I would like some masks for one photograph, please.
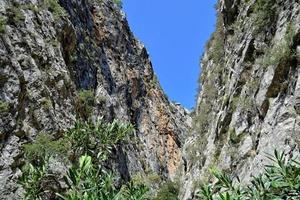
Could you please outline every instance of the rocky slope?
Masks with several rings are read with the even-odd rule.
[[[272,154],[275,149],[283,151],[289,156],[298,155],[300,142],[299,122],[300,88],[299,66],[300,56],[300,5],[298,0],[220,0],[218,4],[218,19],[215,32],[207,45],[202,61],[201,90],[198,97],[193,126],[193,130],[184,147],[184,153],[187,163],[183,173],[180,199],[192,199],[198,183],[202,181],[213,181],[207,172],[210,167],[217,167],[223,169],[239,179],[244,183],[248,182],[251,175],[256,175],[262,171],[264,165],[270,161],[266,159],[266,154]]]
[[[57,137],[73,125],[76,119],[101,118],[110,121],[115,118],[130,122],[136,126],[136,133],[138,140],[128,144],[123,144],[117,149],[116,164],[122,179],[128,179],[137,172],[144,173],[154,172],[165,178],[172,178],[182,161],[180,148],[185,137],[190,121],[187,111],[179,106],[169,102],[162,90],[154,74],[146,49],[131,33],[124,15],[117,6],[110,0],[48,0],[0,0],[0,116],[0,199],[19,199],[22,190],[16,182],[21,175],[22,159],[22,144],[34,141],[37,135],[43,132]]]

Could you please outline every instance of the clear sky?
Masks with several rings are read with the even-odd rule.
[[[127,0],[123,0],[123,7],[132,30],[136,37],[144,43],[150,55],[153,65],[155,71],[161,84],[169,99],[180,103],[189,109],[195,106],[195,98],[198,85],[197,82],[200,71],[199,61],[204,49],[205,44],[211,34],[214,30],[215,18],[215,14],[214,5],[217,0]]]

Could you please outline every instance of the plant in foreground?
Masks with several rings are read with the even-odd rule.
[[[25,190],[24,199],[44,199],[45,195],[51,199],[59,197],[66,200],[130,200],[142,200],[148,189],[143,183],[135,184],[132,182],[126,183],[120,186],[116,185],[116,178],[113,174],[111,169],[104,167],[104,163],[108,158],[114,146],[133,131],[133,126],[129,124],[114,120],[111,124],[100,121],[94,122],[77,122],[74,128],[70,129],[68,133],[61,138],[57,140],[46,134],[40,134],[34,143],[24,145],[25,159],[26,163],[22,170],[23,174],[19,182]],[[51,174],[50,164],[58,161],[69,163],[70,166],[67,174],[64,178],[65,182],[69,187],[64,191],[58,191],[52,188],[53,181],[57,178],[55,174]],[[79,159],[74,163],[67,160],[72,151],[76,151],[75,160]],[[51,187],[44,188],[45,184]]]
[[[289,158],[283,153],[279,153],[278,151],[274,151],[274,156],[268,156],[269,159],[273,161],[274,165],[266,165],[264,173],[256,177],[253,177],[251,183],[247,186],[240,186],[238,179],[235,184],[233,177],[230,176],[218,170],[214,169],[211,170],[212,175],[218,180],[215,184],[203,184],[200,188],[199,192],[196,193],[197,198],[205,200],[242,200],[246,199],[253,200],[288,199],[294,199],[292,200],[300,199],[300,163],[293,158]]]

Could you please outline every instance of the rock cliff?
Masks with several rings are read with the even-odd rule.
[[[217,5],[218,15],[216,29],[206,47],[206,51],[201,62],[202,74],[200,80],[200,92],[198,96],[193,125],[193,129],[184,146],[184,155],[187,161],[187,165],[183,171],[181,194],[180,199],[192,199],[200,181],[212,181],[207,172],[210,167],[220,168],[239,178],[242,183],[247,183],[252,175],[256,175],[263,171],[263,166],[269,162],[266,158],[266,154],[273,154],[274,150],[284,151],[287,156],[297,155],[299,151],[300,139],[299,124],[300,81],[299,77],[300,45],[300,5],[298,0],[220,0]]]
[[[180,200],[193,199],[199,183],[213,180],[207,172],[212,167],[223,169],[246,184],[252,176],[260,173],[268,162],[265,155],[270,154],[276,149],[291,157],[299,154],[300,136],[300,79],[299,75],[300,47],[300,4],[298,0],[219,0],[217,6],[218,13],[215,31],[207,44],[201,63],[201,71],[199,93],[190,131],[191,118],[188,111],[177,104],[170,102],[164,93],[155,75],[146,48],[132,35],[124,14],[114,0],[0,0],[0,199],[21,199],[22,188],[18,183],[24,163],[22,145],[35,141],[38,135],[45,133],[58,138],[74,125],[76,120],[100,119],[107,121],[118,119],[132,123],[136,127],[135,140],[117,145],[111,160],[112,165],[124,181],[130,180],[137,173],[147,174],[156,173],[162,180],[180,178]]]
[[[117,148],[116,164],[122,178],[128,179],[137,172],[147,173],[152,171],[167,179],[173,177],[182,161],[181,148],[190,123],[188,111],[170,102],[161,88],[154,73],[147,51],[141,43],[135,39],[129,28],[124,14],[114,2],[109,0],[0,0],[0,127],[0,199],[19,199],[22,191],[17,181],[21,174],[22,160],[22,144],[34,141],[38,134],[45,133],[58,137],[69,128],[73,126],[76,119],[103,118],[107,121],[117,118],[123,121],[131,122],[136,128],[136,135],[138,140],[128,144],[122,144]]]

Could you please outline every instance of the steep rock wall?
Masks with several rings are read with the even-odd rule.
[[[34,141],[37,135],[44,132],[57,136],[64,133],[79,118],[87,118],[89,114],[94,119],[103,117],[106,121],[110,121],[115,118],[130,122],[136,126],[136,135],[139,141],[121,145],[118,149],[116,161],[121,177],[128,179],[137,172],[145,173],[152,171],[166,178],[172,178],[175,174],[178,167],[182,161],[180,148],[190,122],[187,111],[179,106],[169,102],[158,82],[155,75],[145,47],[133,36],[123,13],[111,0],[96,1],[88,0],[29,0],[0,0],[0,116],[0,199],[20,199],[21,189],[16,182],[21,175],[22,159],[22,144]],[[88,113],[84,113],[78,106],[79,91],[91,90],[94,100]]]
[[[217,167],[227,171],[240,179],[243,183],[247,183],[252,175],[258,175],[269,161],[266,157],[267,154],[273,154],[274,150],[284,151],[289,157],[299,153],[300,138],[299,125],[299,107],[300,85],[299,73],[300,37],[300,5],[298,0],[287,1],[283,0],[220,0],[218,4],[218,17],[215,32],[207,45],[202,61],[201,90],[198,97],[192,132],[188,138],[184,148],[184,153],[187,163],[183,172],[181,192],[181,199],[192,199],[199,183],[203,181],[213,181],[207,172],[210,167]]]

